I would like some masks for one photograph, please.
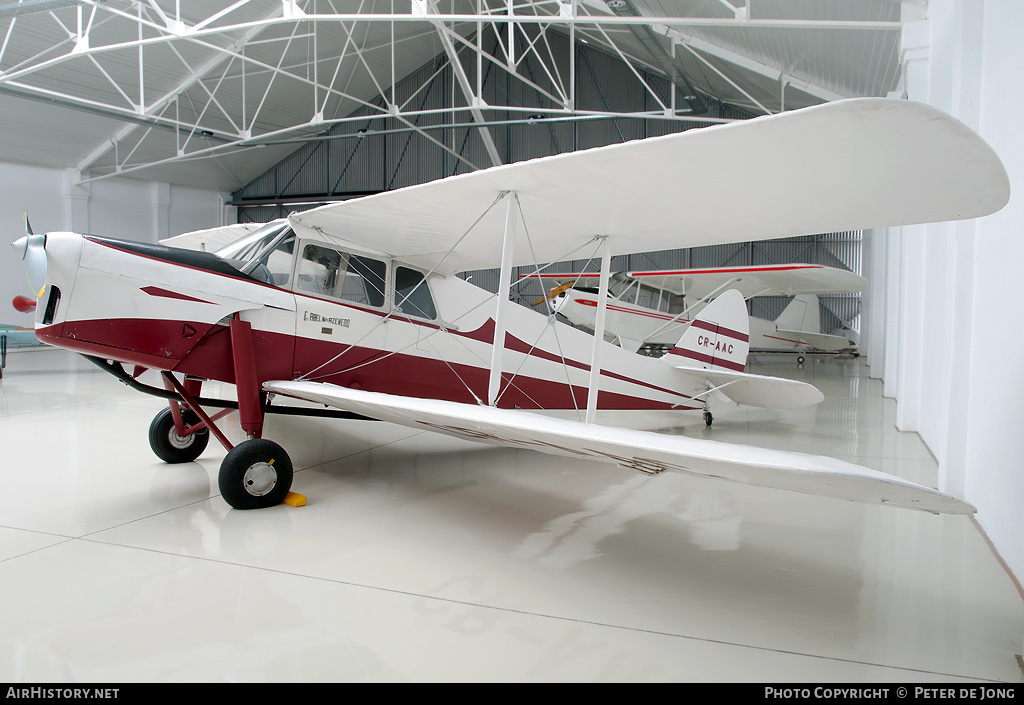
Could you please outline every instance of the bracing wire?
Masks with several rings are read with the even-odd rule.
[[[299,378],[301,380],[310,380],[314,374],[336,361],[359,344],[378,329],[382,325],[386,324],[391,318],[392,312],[383,317],[378,323],[369,330],[357,341],[349,345],[333,357]],[[492,202],[457,240],[427,274],[424,278],[424,282],[437,268],[462,242],[476,226],[508,192],[502,190]],[[408,294],[402,302],[408,299]]]

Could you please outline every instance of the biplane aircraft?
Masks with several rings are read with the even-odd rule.
[[[836,459],[600,425],[599,409],[701,409],[711,392],[770,408],[801,406],[821,399],[818,389],[800,382],[745,374],[745,320],[734,320],[738,292],[725,293],[706,308],[679,341],[680,354],[648,359],[603,340],[605,297],[612,254],[981,216],[999,210],[1008,200],[1008,178],[996,154],[971,130],[932,108],[902,101],[857,99],[736,123],[506,165],[313,209],[267,225],[215,253],[63,232],[28,234],[14,244],[27,262],[31,284],[39,293],[35,324],[39,339],[83,354],[130,385],[171,401],[150,424],[150,444],[167,462],[188,462],[198,457],[212,434],[227,450],[217,480],[224,499],[234,508],[266,507],[281,503],[293,480],[288,452],[262,435],[266,413],[323,414],[391,422],[475,441],[611,463],[651,475],[674,471],[840,498],[937,512],[972,513],[974,507],[945,493]],[[512,266],[573,259],[589,252],[603,263],[595,336],[508,300]],[[497,297],[456,276],[462,271],[499,267]],[[221,416],[235,408],[247,440],[233,445],[216,425]],[[237,401],[203,398],[206,379],[234,384]],[[161,373],[164,389],[142,384],[138,378],[147,368]],[[576,418],[542,416],[540,409],[574,409]],[[330,407],[308,409],[290,398]]]
[[[643,347],[654,350],[674,345],[691,320],[713,298],[728,289],[736,289],[747,299],[763,296],[794,296],[779,318],[771,320],[749,315],[749,346],[752,351],[806,351],[810,349],[832,352],[854,349],[856,344],[843,335],[826,334],[821,331],[817,295],[856,293],[867,287],[867,280],[852,272],[822,265],[796,263],[672,270],[619,272],[612,275],[609,285],[605,330],[606,338],[628,349],[637,350]],[[521,276],[531,279],[537,278],[552,288],[546,296],[532,303],[536,306],[550,299],[553,310],[575,324],[593,329],[596,318],[597,301],[595,284],[601,275],[597,272],[545,272]]]

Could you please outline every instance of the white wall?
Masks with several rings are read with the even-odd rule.
[[[904,85],[908,98],[940,107],[980,133],[1001,157],[1011,180],[1011,200],[998,214],[970,221],[891,229],[871,234],[872,275],[884,284],[872,282],[869,355],[872,376],[883,377],[885,393],[897,399],[897,427],[918,432],[940,463],[940,488],[963,497],[978,507],[978,520],[1018,579],[1024,577],[1024,425],[1024,366],[1018,362],[1024,351],[1024,329],[1015,313],[1020,305],[1019,271],[1024,262],[1024,141],[1019,123],[1024,113],[1020,71],[1024,64],[1024,45],[1019,38],[1024,26],[1024,4],[1018,0],[930,0],[927,20],[906,28],[903,38],[907,73]]]
[[[28,166],[0,162],[0,231],[7,234],[0,242],[11,243],[23,234],[23,214],[28,213],[34,232],[67,230],[138,241],[150,242],[183,233],[233,222],[234,209],[223,205],[229,194],[125,178],[114,178],[99,180],[83,186],[75,184],[72,171]],[[33,314],[20,314],[12,308],[11,301],[16,295],[30,295],[23,264],[10,249],[0,248],[0,322],[31,326]]]

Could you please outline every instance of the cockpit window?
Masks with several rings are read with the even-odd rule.
[[[240,269],[266,248],[272,241],[278,237],[287,226],[287,220],[278,220],[267,224],[246,236],[216,251],[215,254],[231,262]]]
[[[670,309],[670,302],[673,297],[670,292],[641,285],[638,290],[635,302],[637,305],[663,312],[668,312]]]
[[[405,314],[432,320],[436,318],[436,312],[429,289],[422,273],[399,265],[395,270],[395,304],[396,310]]]
[[[285,286],[289,283],[294,260],[293,256],[295,237],[285,220],[270,223],[247,236],[219,250],[215,253],[243,273],[248,274],[258,280],[277,286]]]
[[[296,286],[302,290],[359,304],[382,307],[385,299],[386,263],[369,257],[346,253],[323,245],[307,244],[302,249]]]
[[[290,281],[294,260],[295,235],[289,229],[282,236],[258,253],[256,258],[245,265],[241,270],[250,274],[261,280],[279,287],[286,287]]]

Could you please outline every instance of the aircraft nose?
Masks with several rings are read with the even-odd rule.
[[[28,248],[29,236],[25,235],[12,243],[12,247],[19,256],[24,260],[26,256]]]

